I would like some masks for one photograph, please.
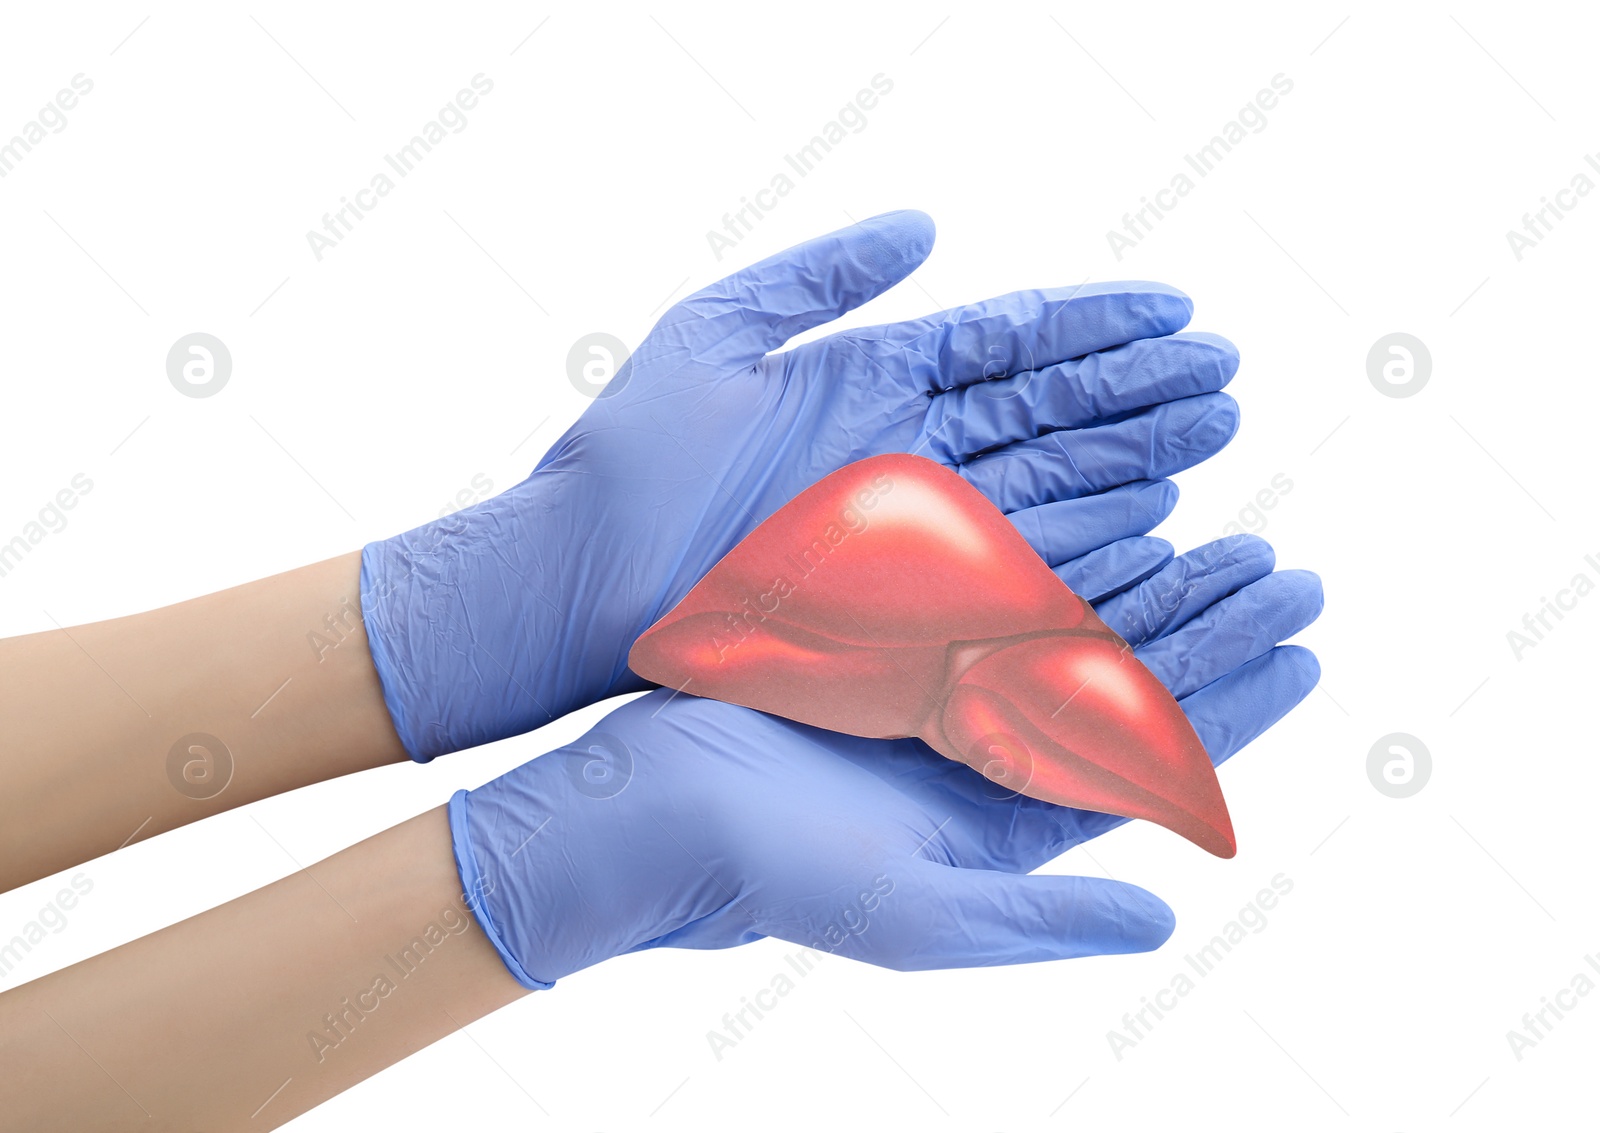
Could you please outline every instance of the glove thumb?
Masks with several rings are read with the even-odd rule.
[[[1073,876],[1027,875],[947,866],[918,859],[903,888],[884,899],[882,933],[863,932],[854,951],[858,958],[903,970],[1004,965],[1106,954],[1123,954],[1154,950],[1169,938],[1176,924],[1173,912],[1163,901],[1139,887],[1106,879]]]
[[[916,209],[883,214],[796,246],[742,270],[691,295],[671,309],[651,333],[652,345],[687,350],[697,363],[733,369],[751,366],[794,336],[832,320],[874,298],[905,278],[929,256],[936,236],[932,219]]]

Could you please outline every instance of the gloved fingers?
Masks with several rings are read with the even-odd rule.
[[[1180,701],[1181,705],[1216,766],[1221,764],[1277,722],[1310,693],[1320,678],[1320,666],[1312,650],[1293,645],[1281,645]]]
[[[902,779],[919,770],[912,757],[925,753],[926,764],[919,773],[937,784],[930,792],[930,814],[950,817],[926,836],[924,853],[946,862],[1029,872],[1077,845],[1130,821],[1122,816],[1060,806],[1008,792],[969,767],[944,760],[920,747],[903,755]],[[1222,763],[1282,718],[1314,688],[1321,672],[1314,654],[1299,646],[1277,646],[1178,701],[1215,765]]]
[[[1310,571],[1292,570],[1273,573],[1213,605],[1176,631],[1136,649],[1135,654],[1177,698],[1182,699],[1259,656],[1311,624],[1323,610],[1323,594],[1319,577]]]
[[[903,869],[886,871],[897,882],[873,915],[874,921],[839,950],[862,960],[903,971],[1016,964],[1094,955],[1135,953],[1156,949],[1170,937],[1176,921],[1169,906],[1140,887],[1101,878],[1047,875],[1038,876],[948,866],[919,859],[908,859]]]
[[[1179,702],[1215,765],[1221,764],[1274,725],[1308,695],[1320,679],[1320,667],[1312,651],[1295,645],[1282,645],[1251,661]],[[1082,840],[1089,840],[1130,821],[1124,817],[1080,810],[1078,827]]]
[[[1120,540],[1051,569],[1071,589],[1091,605],[1104,597],[1136,585],[1158,572],[1173,559],[1174,549],[1166,540],[1154,537],[1133,537]]]
[[[1221,390],[1237,371],[1239,359],[1235,346],[1220,336],[1199,332],[1185,332],[1162,338],[1143,339],[1052,365],[938,394],[930,400],[925,426],[929,455],[949,464],[969,460],[979,453],[1064,428],[1077,428],[1170,401]]]
[[[1096,612],[1112,630],[1136,647],[1174,630],[1225,597],[1271,573],[1276,559],[1271,545],[1256,535],[1242,534],[1221,538],[1177,557],[1149,580],[1096,606]]]
[[[1080,497],[1133,481],[1165,477],[1210,458],[1231,440],[1238,427],[1238,405],[1225,393],[1211,393],[1162,404],[1113,423],[1072,430],[1060,430],[998,449],[959,466],[957,471],[1007,513],[1053,501]]]
[[[1027,873],[1083,841],[1081,821],[1092,813],[1016,794],[971,769],[924,747],[923,760],[932,767],[911,770],[927,781],[922,791],[929,816],[928,832],[918,831],[927,841],[921,855],[949,866]]]
[[[915,210],[902,210],[881,215],[797,245],[714,283],[676,304],[651,331],[651,347],[686,350],[697,363],[727,369],[751,366],[793,337],[854,309],[900,282],[926,259],[934,244],[934,224],[927,215]]]
[[[1178,499],[1178,488],[1169,479],[1129,483],[1093,496],[1048,503],[1014,512],[1008,518],[1048,566],[1059,566],[1127,537],[1146,534],[1170,514]]]
[[[1034,370],[1141,339],[1164,337],[1184,328],[1192,314],[1192,303],[1182,293],[1163,284],[1139,281],[1087,284],[1071,287],[1015,292],[910,321],[843,332],[842,336],[909,390],[929,394]]]

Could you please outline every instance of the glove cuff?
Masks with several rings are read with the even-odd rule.
[[[380,567],[385,549],[382,543],[370,543],[363,548],[359,583],[361,611],[366,633],[369,653],[378,676],[386,708],[404,749],[414,762],[425,763],[441,752],[423,747],[411,726],[411,718],[405,710],[402,671],[390,645],[390,630],[383,598],[393,583],[380,584]]]
[[[462,895],[486,935],[513,977],[524,986],[536,990],[548,990],[554,986],[554,981],[541,981],[531,976],[508,949],[488,907],[486,896],[494,889],[495,879],[483,874],[471,842],[468,817],[469,791],[459,790],[448,803],[448,814],[455,860],[462,885]]]
[[[539,534],[521,511],[528,502],[514,490],[362,549],[361,608],[371,654],[395,730],[410,757],[417,762],[534,730],[582,703],[566,685],[583,666],[561,659],[564,629],[558,613],[564,608],[540,555]],[[534,665],[533,659],[561,658],[559,663]]]

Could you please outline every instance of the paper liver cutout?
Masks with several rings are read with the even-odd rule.
[[[971,766],[1006,788],[1051,802],[1157,822],[1218,856],[1232,857],[1236,848],[1230,818],[1210,759],[1176,701],[1115,633],[1047,567],[1004,515],[957,474],[927,459],[894,453],[856,462],[820,480],[757,527],[633,645],[629,666],[644,679],[829,729],[872,738],[919,737],[941,754]]]

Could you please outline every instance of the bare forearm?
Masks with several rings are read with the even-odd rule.
[[[383,703],[360,618],[359,552],[176,605],[114,620],[0,641],[0,890],[7,889],[213,813],[320,780],[405,758]]]
[[[0,1110],[7,1128],[232,1130],[273,1128],[443,1036],[527,993],[509,974],[463,902],[443,807],[379,834],[303,871],[211,911],[0,995]]]

